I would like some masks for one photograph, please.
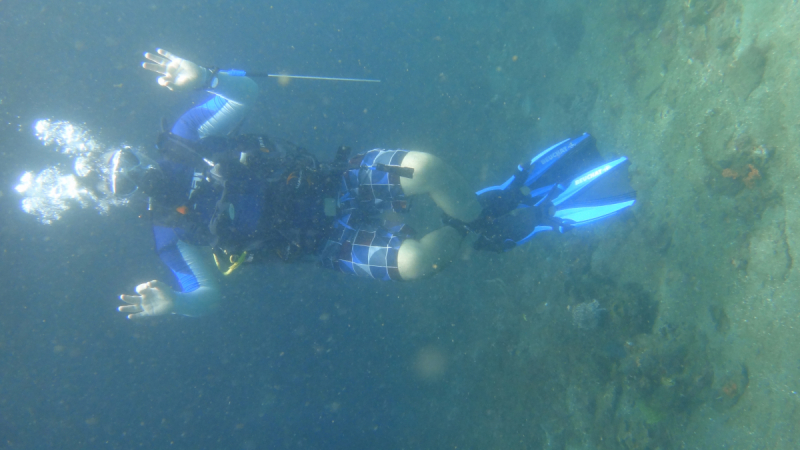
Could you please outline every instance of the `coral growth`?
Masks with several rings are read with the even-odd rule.
[[[748,164],[749,170],[748,174],[743,181],[748,188],[752,188],[754,185],[756,180],[760,179],[761,177],[760,173],[752,164]]]
[[[575,305],[572,310],[573,323],[577,328],[591,330],[597,328],[600,323],[601,315],[604,310],[596,299],[591,302],[586,302]]]
[[[748,164],[748,169],[749,171],[746,176],[742,177],[742,182],[749,188],[754,188],[755,182],[761,178],[760,172],[752,164]],[[727,168],[722,170],[722,176],[726,178],[730,178],[736,180],[742,176],[736,171],[730,168]]]

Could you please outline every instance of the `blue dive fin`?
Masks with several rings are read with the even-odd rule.
[[[528,164],[518,166],[516,173],[502,185],[489,187],[478,191],[479,200],[484,208],[481,218],[469,225],[482,236],[476,243],[476,248],[504,251],[526,242],[539,232],[554,230],[562,232],[574,227],[591,223],[616,214],[633,205],[635,201],[635,192],[630,186],[627,171],[629,162],[625,156],[609,162],[603,162],[590,135],[584,134],[576,138],[564,140],[536,155]]]
[[[567,174],[563,174],[564,170],[554,170],[554,174],[543,177],[548,171],[559,163],[571,151],[576,154],[583,153],[584,159],[597,159],[591,162],[602,162],[594,146],[594,142],[590,135],[585,133],[579,137],[562,141],[550,147],[533,157],[530,162],[524,165],[519,165],[515,174],[501,185],[488,187],[478,191],[477,195],[481,196],[492,191],[499,191],[508,190],[512,185],[521,186],[527,186],[531,191],[538,190],[548,185],[547,181],[551,181],[550,186],[554,183],[565,179]],[[583,143],[590,144],[590,151],[573,151]],[[560,175],[561,179],[555,179]]]
[[[561,223],[562,231],[568,227],[581,226],[611,216],[633,205],[635,201],[635,192],[630,186],[627,174],[629,162],[625,156],[590,170],[571,181],[567,187],[556,196],[551,202],[554,208],[553,217]],[[554,189],[553,193],[562,190],[560,185]]]

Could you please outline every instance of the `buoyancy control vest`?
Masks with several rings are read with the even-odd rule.
[[[182,204],[155,205],[161,212],[153,218],[160,225],[183,229],[184,240],[197,245],[210,245],[216,256],[234,263],[249,262],[261,260],[268,254],[276,254],[282,261],[292,261],[302,256],[315,253],[330,230],[336,211],[336,195],[343,172],[347,165],[348,147],[341,147],[331,163],[321,164],[306,150],[287,141],[273,139],[259,135],[241,135],[234,137],[210,137],[194,142],[163,132],[158,146],[164,161],[193,168],[191,187]]]

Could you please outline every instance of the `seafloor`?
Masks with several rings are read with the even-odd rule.
[[[798,270],[792,266],[800,243],[800,192],[797,188],[800,152],[800,59],[800,8],[796,2],[691,0],[668,2],[590,2],[538,11],[536,26],[552,32],[527,41],[510,39],[503,51],[492,55],[494,108],[504,111],[513,131],[495,124],[494,142],[502,144],[516,129],[534,130],[530,139],[587,130],[595,135],[605,156],[627,154],[634,163],[630,172],[640,200],[629,218],[575,233],[562,248],[562,237],[545,238],[506,256],[514,261],[486,278],[486,295],[501,305],[495,319],[500,340],[478,335],[469,353],[489,354],[499,368],[484,380],[493,386],[513,386],[517,389],[491,391],[496,406],[486,413],[501,435],[516,436],[525,419],[539,424],[543,448],[796,448],[800,418],[800,311]],[[572,327],[571,307],[596,299],[607,311],[596,329]],[[516,411],[503,410],[508,403],[520,405]],[[524,406],[547,404],[545,411]]]

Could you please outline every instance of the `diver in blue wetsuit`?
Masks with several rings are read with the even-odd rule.
[[[374,149],[349,159],[343,147],[331,163],[321,163],[300,147],[264,136],[238,135],[238,129],[258,91],[256,84],[240,72],[206,69],[159,48],[156,54],[147,53],[144,68],[159,74],[158,83],[173,91],[206,90],[211,96],[206,103],[192,108],[159,137],[156,155],[146,155],[127,149],[118,150],[110,159],[110,190],[117,196],[145,195],[149,199],[157,252],[176,277],[173,286],[155,280],[135,287],[138,295],[121,295],[126,305],[118,308],[132,319],[174,313],[195,316],[209,313],[219,306],[218,272],[227,275],[242,265],[272,259],[287,261],[314,258],[326,267],[359,276],[385,280],[412,280],[436,273],[454,259],[467,235],[476,234],[475,248],[501,252],[523,243],[540,231],[563,231],[619,213],[633,204],[636,197],[628,182],[626,158],[602,162],[591,137],[587,134],[558,143],[518,167],[508,182],[474,193],[458,173],[435,156],[417,151]],[[408,225],[383,220],[383,212],[406,212],[410,196],[428,193],[444,214],[443,227],[418,238]]]

